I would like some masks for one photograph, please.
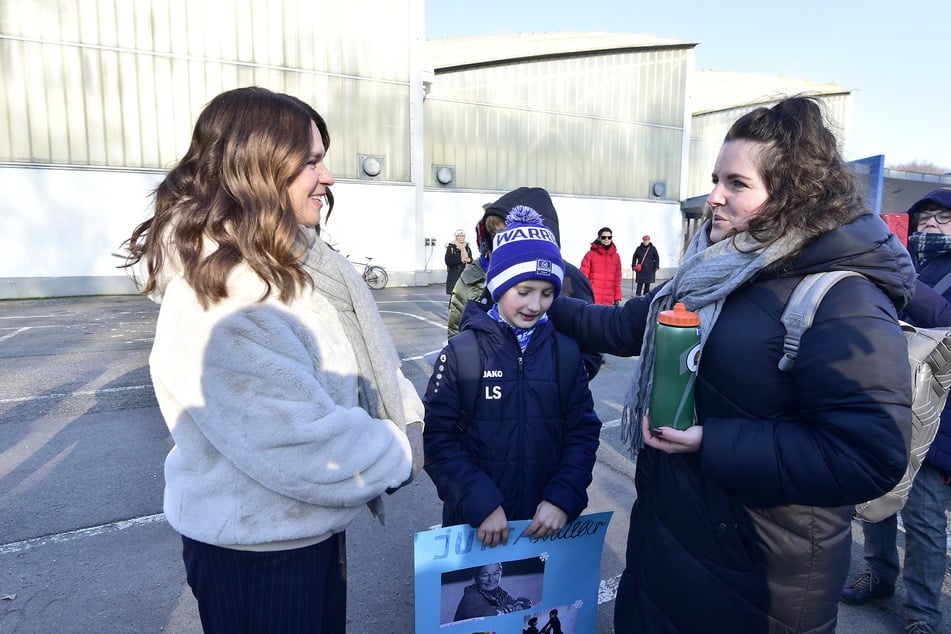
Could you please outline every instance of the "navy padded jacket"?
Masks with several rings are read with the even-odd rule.
[[[912,295],[914,273],[905,251],[877,216],[866,215],[815,240],[780,273],[765,273],[728,295],[702,352],[695,389],[697,419],[704,429],[699,453],[672,455],[647,447],[638,454],[635,479],[637,498],[632,509],[625,571],[618,592],[615,625],[618,632],[829,632],[835,629],[838,597],[849,570],[853,505],[887,492],[904,474],[911,420],[911,390],[905,340],[897,322],[897,309],[904,308]],[[597,351],[634,355],[640,350],[650,298],[634,298],[618,309],[558,299],[549,313],[559,328]],[[856,270],[867,278],[850,277],[835,285],[819,306],[813,326],[802,337],[798,361],[790,373],[777,370],[785,330],[779,319],[790,293],[802,275],[823,270]]]
[[[424,438],[425,466],[443,503],[443,526],[466,523],[476,527],[501,504],[509,521],[532,519],[538,504],[545,499],[567,512],[569,522],[578,517],[587,505],[586,487],[591,483],[601,425],[595,411],[583,364],[579,362],[563,423],[558,389],[554,329],[550,321],[537,326],[523,354],[511,329],[489,317],[480,303],[468,302],[461,328],[475,330],[482,360],[483,377],[468,428],[461,432],[456,424],[459,419],[458,363],[473,362],[456,358],[450,345],[439,354],[423,400],[426,409]]]

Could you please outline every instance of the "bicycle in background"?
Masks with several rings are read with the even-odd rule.
[[[372,265],[372,257],[367,257],[361,262],[355,262],[347,256],[348,260],[359,269],[363,266],[362,277],[370,289],[377,290],[382,289],[388,284],[388,273],[382,266],[376,265]]]
[[[372,257],[366,257],[362,262],[356,262],[351,259],[349,255],[345,255],[350,263],[359,269],[363,269],[361,275],[368,287],[374,290],[378,290],[384,288],[388,282],[388,273],[382,266],[376,265],[372,265]],[[322,228],[320,232],[320,238],[334,250],[340,252],[328,231]]]

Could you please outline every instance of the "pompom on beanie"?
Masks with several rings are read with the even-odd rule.
[[[561,293],[564,274],[564,264],[554,233],[543,225],[542,217],[531,207],[520,205],[513,208],[506,218],[506,228],[494,236],[492,253],[486,275],[486,283],[493,300],[497,301],[511,287],[523,281],[532,280],[551,282],[555,288],[555,297]]]

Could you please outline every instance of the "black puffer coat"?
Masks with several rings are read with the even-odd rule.
[[[672,455],[646,447],[638,455],[635,483],[638,497],[632,508],[626,567],[618,590],[615,626],[617,633],[768,632],[833,632],[836,626],[838,597],[849,569],[852,505],[888,491],[903,474],[907,459],[911,392],[905,340],[897,323],[896,308],[903,308],[912,294],[914,274],[906,252],[876,216],[867,215],[820,238],[806,249],[785,276],[759,278],[730,294],[702,352],[695,390],[697,416],[705,431],[699,453]],[[628,355],[639,352],[650,297],[632,299],[619,309],[558,300],[549,312],[559,328],[598,350]],[[784,330],[779,317],[798,278],[805,273],[842,269],[859,271],[870,279],[851,277],[835,285],[820,305],[813,325],[802,337],[798,361],[790,374],[778,371]]]
[[[660,266],[659,253],[651,241],[647,245],[639,244],[635,250],[632,260],[632,270],[637,264],[641,264],[641,271],[635,271],[635,281],[638,283],[655,283],[656,273]]]
[[[455,285],[466,266],[463,262],[462,254],[463,252],[455,242],[451,242],[446,245],[446,251],[444,259],[447,268],[446,293],[451,294]],[[472,252],[468,243],[464,243],[464,249],[467,256],[467,261],[472,262]]]

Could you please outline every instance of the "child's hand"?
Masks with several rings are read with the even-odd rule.
[[[477,537],[484,545],[491,547],[504,543],[507,543],[509,534],[507,518],[503,509],[499,506],[482,522],[478,528]]]
[[[557,532],[563,528],[567,521],[567,514],[561,509],[555,505],[543,499],[537,507],[535,515],[532,522],[524,532],[525,536],[536,538],[541,538]]]

